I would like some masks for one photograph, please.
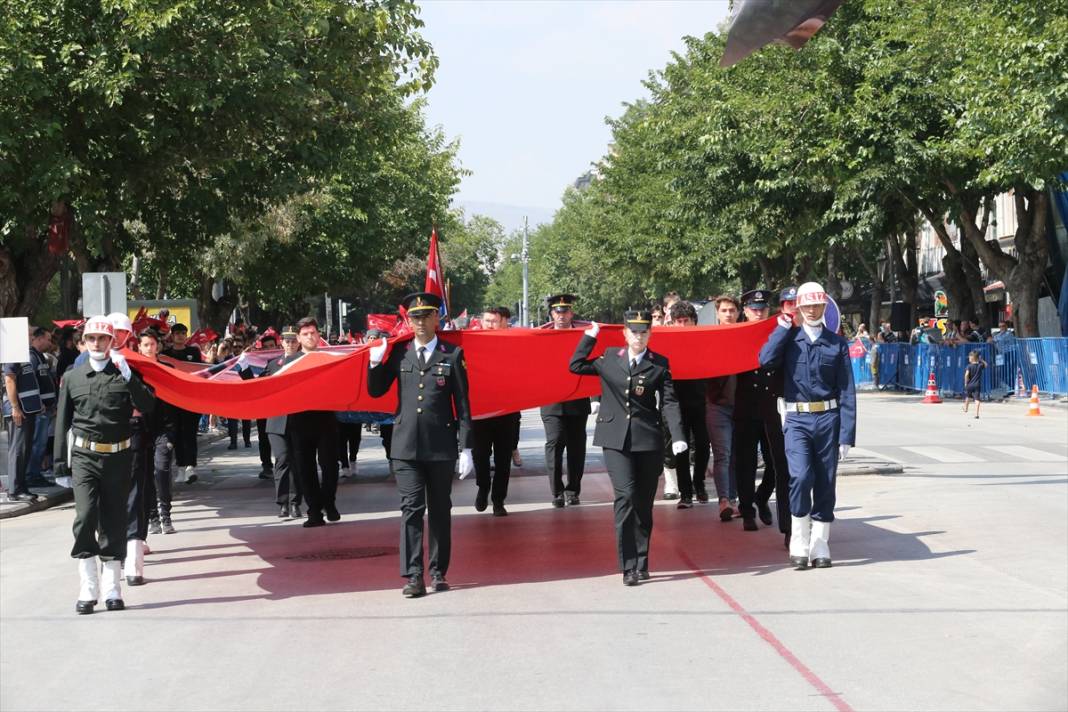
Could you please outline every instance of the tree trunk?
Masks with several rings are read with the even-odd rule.
[[[871,300],[868,323],[868,332],[874,334],[878,331],[878,327],[881,322],[881,312],[884,289],[884,280],[880,277],[877,264],[866,258],[861,248],[857,246],[854,251],[856,255],[871,279],[872,283],[871,294]]]
[[[24,238],[24,249],[16,250],[0,247],[0,282],[3,286],[0,290],[0,316],[4,317],[27,316],[32,318],[43,299],[48,286],[58,269],[60,258],[49,251],[47,240],[36,227],[25,227]]]
[[[985,230],[981,231],[976,224],[977,209],[956,194],[961,203],[961,219],[965,237],[994,277],[1002,281],[1013,300],[1016,334],[1021,337],[1038,337],[1038,300],[1041,281],[1049,259],[1046,233],[1048,202],[1048,191],[1023,185],[1013,192],[1018,225],[1014,240],[1017,256],[1005,254],[997,240],[985,240]]]
[[[972,310],[969,315],[965,314],[961,317],[980,324],[984,329],[989,330],[992,326],[985,302],[984,282],[977,254],[968,240],[962,238],[960,252],[966,287],[972,304]]]
[[[212,288],[216,279],[210,275],[202,275],[200,283],[200,293],[198,303],[198,316],[201,328],[210,327],[221,335],[229,321],[229,317],[237,301],[236,291],[232,284],[224,281],[224,291],[222,297],[216,302],[212,297]]]
[[[975,310],[971,292],[969,288],[961,254],[958,250],[947,251],[942,259],[943,273],[943,285],[947,294],[948,306],[948,315],[951,320],[973,319]]]

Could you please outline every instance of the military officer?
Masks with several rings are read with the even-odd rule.
[[[403,303],[414,338],[406,344],[395,345],[387,356],[388,344],[384,338],[369,350],[368,392],[373,398],[385,395],[396,380],[397,386],[397,405],[390,455],[401,501],[402,516],[400,569],[407,582],[402,592],[406,598],[425,596],[426,588],[423,576],[423,515],[428,512],[429,538],[429,567],[433,590],[444,591],[449,588],[446,578],[451,556],[451,497],[452,477],[457,468],[458,449],[460,477],[464,478],[473,471],[471,423],[466,366],[461,348],[439,340],[437,334],[440,318],[441,299],[434,294],[422,292],[405,296]]]
[[[574,374],[599,376],[602,390],[602,405],[597,417],[593,444],[602,446],[615,496],[614,510],[619,562],[624,585],[632,586],[649,577],[649,551],[653,519],[653,505],[663,461],[662,421],[666,420],[672,438],[671,449],[676,456],[687,449],[680,412],[671,376],[668,359],[648,349],[652,316],[648,309],[628,310],[624,316],[624,336],[628,345],[622,349],[613,349],[596,358],[590,358],[600,327],[595,322],[584,333],[571,359],[569,367]]]
[[[779,316],[778,325],[760,351],[760,363],[763,368],[781,368],[785,376],[785,444],[790,473],[789,496],[792,527],[790,542],[790,561],[797,569],[830,567],[829,530],[834,519],[835,483],[838,462],[855,443],[856,423],[856,398],[847,341],[826,328],[824,315],[829,298],[819,283],[809,282],[798,288],[796,293],[797,307],[801,317],[799,326],[785,313]]]
[[[736,385],[732,450],[732,460],[735,470],[743,529],[749,531],[757,531],[756,517],[758,513],[762,522],[769,527],[772,523],[772,514],[768,503],[772,490],[778,491],[779,528],[785,535],[788,531],[787,489],[788,472],[777,405],[783,391],[782,374],[773,368],[762,367],[738,375]],[[771,292],[763,289],[754,289],[742,294],[743,311],[747,321],[761,321],[769,316]],[[763,450],[765,462],[765,470],[759,493],[756,488],[757,447]]]
[[[600,406],[595,403],[592,407],[590,398],[581,398],[544,406],[540,410],[546,438],[545,455],[549,475],[553,506],[559,508],[580,503],[581,481],[584,470],[586,451],[586,425],[588,416]],[[575,295],[563,293],[550,296],[547,301],[552,321],[543,328],[570,329],[577,325],[574,314]],[[565,449],[567,454],[567,485],[563,479],[563,462]]]
[[[86,322],[84,339],[90,353],[89,362],[65,371],[59,398],[53,457],[57,477],[72,475],[76,511],[73,529],[75,540],[71,555],[78,560],[81,584],[76,610],[80,614],[92,613],[101,592],[96,557],[103,561],[103,593],[108,610],[124,609],[121,590],[122,562],[126,552],[127,502],[132,457],[130,420],[135,408],[149,414],[154,406],[154,397],[120,352],[109,352],[115,330],[105,317],[93,317]],[[67,456],[68,429],[73,439],[68,473]]]

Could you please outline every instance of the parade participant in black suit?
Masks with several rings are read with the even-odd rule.
[[[471,426],[467,372],[462,349],[439,340],[437,334],[440,318],[441,299],[432,293],[409,294],[403,301],[414,337],[410,342],[394,347],[388,355],[385,338],[369,351],[368,392],[372,397],[382,397],[397,382],[397,406],[390,454],[401,502],[402,519],[400,569],[407,581],[402,594],[410,599],[426,594],[423,572],[423,515],[428,512],[429,538],[429,569],[434,590],[443,591],[449,588],[446,577],[451,555],[451,488],[459,449],[459,468],[461,479],[473,470]]]
[[[710,458],[710,444],[706,423],[706,390],[708,379],[686,379],[674,381],[686,441],[692,445],[694,459],[691,475],[690,452],[680,456],[670,455],[670,467],[676,471],[680,495],[678,509],[692,509],[694,497],[701,503],[708,503],[708,496],[705,484],[705,472]],[[671,318],[670,327],[696,326],[697,320],[696,310],[691,303],[679,300],[673,303],[668,309]]]
[[[586,425],[588,416],[600,406],[594,402],[592,406],[589,398],[580,398],[541,407],[540,412],[546,435],[545,455],[554,507],[580,504],[581,481],[584,470],[586,451]],[[551,329],[568,329],[576,327],[573,308],[577,297],[571,294],[556,294],[547,299],[552,319]],[[563,479],[563,462],[565,449],[567,454],[567,485]]]
[[[474,420],[472,424],[473,447],[472,452],[478,489],[474,506],[479,513],[486,510],[488,502],[492,502],[494,516],[508,516],[504,503],[507,496],[513,455],[515,451],[517,431],[521,414],[517,412]],[[506,316],[507,310],[502,307],[488,307],[483,311],[481,322],[484,330],[500,330],[508,327]],[[494,466],[491,474],[491,452]]]
[[[191,484],[199,478],[196,470],[197,450],[197,432],[200,414],[179,410],[178,417],[177,439],[175,445],[175,463],[179,469],[185,471],[185,482]],[[200,349],[193,345],[188,345],[188,326],[177,322],[171,329],[172,346],[164,350],[163,355],[179,361],[201,363],[203,359]]]
[[[595,322],[584,334],[570,362],[570,370],[579,375],[599,375],[602,389],[601,408],[598,414],[593,443],[602,447],[615,494],[614,507],[619,559],[624,585],[633,586],[649,576],[649,552],[653,518],[653,504],[663,461],[662,421],[666,420],[672,439],[671,450],[676,456],[687,449],[680,413],[671,376],[668,359],[648,349],[652,316],[648,309],[626,311],[624,319],[624,332],[627,348],[610,350],[598,358],[590,358],[600,328]]]

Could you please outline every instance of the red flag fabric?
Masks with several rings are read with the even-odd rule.
[[[440,257],[436,227],[432,231],[427,261],[427,270],[424,291],[436,295],[442,299],[442,306],[440,312],[443,320],[449,313],[445,288],[445,279],[442,262]]]
[[[199,345],[213,342],[218,338],[218,334],[209,327],[205,327],[194,332],[188,340],[188,343],[192,345]]]
[[[392,333],[398,322],[399,316],[391,314],[368,314],[366,318],[367,330],[375,329]]]
[[[372,398],[366,393],[367,344],[332,348],[306,354],[269,378],[240,381],[232,372],[213,380],[169,368],[132,354],[128,359],[163,400],[187,410],[249,420],[306,410],[394,412],[396,405],[395,390],[381,398]],[[469,374],[471,407],[474,417],[487,417],[600,393],[598,378],[573,375],[567,367],[583,330],[508,329],[487,331],[456,331],[439,333],[440,339],[463,347]],[[772,318],[760,322],[726,325],[655,329],[649,348],[669,358],[674,379],[704,378],[741,372],[757,367],[759,350],[776,324]],[[621,325],[603,325],[594,356],[608,349],[619,350],[624,344]],[[396,337],[390,340],[398,348],[406,348],[409,337]]]
[[[74,319],[72,320],[53,320],[53,324],[60,329],[68,327],[79,328],[86,323],[86,319]]]

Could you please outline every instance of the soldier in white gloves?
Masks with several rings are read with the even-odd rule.
[[[401,500],[402,521],[400,563],[401,575],[408,580],[402,591],[405,597],[414,598],[425,595],[423,552],[424,513],[428,513],[429,539],[429,571],[434,591],[448,591],[446,577],[451,555],[451,496],[452,478],[458,467],[461,479],[473,472],[471,424],[466,365],[462,349],[439,340],[436,335],[440,320],[441,299],[434,294],[422,292],[408,295],[403,301],[414,337],[409,343],[389,351],[385,338],[369,350],[368,392],[373,398],[383,396],[397,382],[397,405],[390,457]]]
[[[572,373],[599,376],[602,388],[601,407],[597,415],[593,444],[602,446],[607,467],[615,495],[614,510],[620,568],[625,586],[635,586],[649,577],[649,554],[653,517],[653,505],[663,461],[664,440],[660,422],[666,421],[670,434],[672,452],[677,455],[687,450],[680,412],[667,358],[648,349],[652,318],[648,309],[626,311],[623,331],[627,344],[626,348],[609,350],[597,358],[590,358],[600,327],[595,323],[585,331],[571,359],[569,368]]]
[[[789,494],[791,516],[790,563],[798,569],[831,567],[829,536],[836,501],[835,482],[838,463],[855,443],[856,427],[856,397],[847,341],[825,327],[824,314],[829,300],[823,288],[817,283],[809,282],[798,288],[796,296],[801,325],[796,325],[788,314],[778,316],[779,324],[760,351],[761,368],[781,368],[784,376],[785,420],[783,425],[786,455],[790,474]]]
[[[132,372],[124,356],[111,348],[115,330],[107,317],[93,317],[85,324],[84,337],[90,356],[87,362],[70,368],[64,374],[58,403],[54,450],[56,476],[72,475],[75,502],[74,545],[70,556],[78,560],[81,584],[75,611],[80,614],[92,613],[102,591],[108,611],[124,609],[121,589],[122,565],[126,552],[127,506],[133,451],[131,447],[131,417],[135,408],[144,413],[151,412],[155,404],[154,396],[137,374]],[[73,439],[68,469],[68,430]],[[103,562],[103,581],[99,577],[98,560]]]

